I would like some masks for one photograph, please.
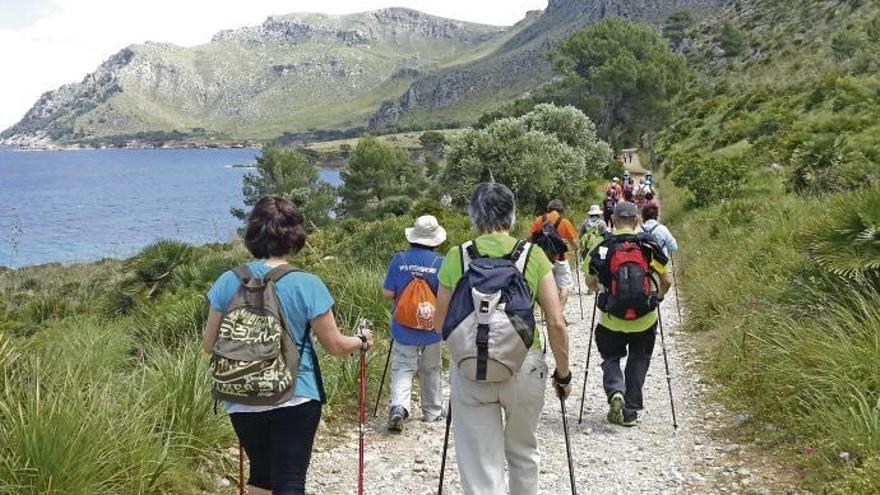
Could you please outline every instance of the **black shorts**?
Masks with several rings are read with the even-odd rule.
[[[320,420],[322,407],[320,401],[310,401],[297,406],[277,408],[269,411],[253,413],[230,413],[231,421],[240,442],[250,461],[249,485],[271,491],[275,495],[305,495],[306,475],[309,465],[316,432]]]

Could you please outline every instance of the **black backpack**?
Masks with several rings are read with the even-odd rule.
[[[612,214],[615,206],[615,201],[611,198],[606,198],[603,202],[603,209],[606,214]]]
[[[560,215],[556,222],[549,221],[546,213],[542,218],[542,229],[538,232],[534,233],[532,237],[531,242],[543,249],[550,259],[557,259],[568,251],[568,247],[566,243],[558,233],[558,228],[564,218]]]
[[[660,304],[656,288],[652,286],[650,262],[656,260],[666,264],[666,257],[654,240],[647,235],[609,235],[604,242],[591,252],[590,273],[596,274],[605,290],[598,296],[597,305],[602,311],[625,320],[634,320],[655,311]]]

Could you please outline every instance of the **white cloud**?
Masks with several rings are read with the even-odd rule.
[[[0,131],[17,122],[42,93],[67,83],[80,80],[111,55],[125,46],[146,41],[159,41],[185,45],[194,45],[209,41],[212,34],[222,29],[259,24],[269,15],[299,12],[351,13],[391,6],[403,6],[440,16],[498,25],[510,25],[521,19],[526,11],[545,8],[547,0],[363,0],[204,0],[0,0],[0,43],[0,58],[6,70],[0,81]]]

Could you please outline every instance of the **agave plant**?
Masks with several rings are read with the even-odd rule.
[[[875,275],[880,271],[880,187],[876,186],[864,191],[846,195],[831,202],[825,214],[806,229],[805,235],[812,258],[825,269],[835,274],[851,278]]]

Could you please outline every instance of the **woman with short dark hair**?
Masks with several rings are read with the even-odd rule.
[[[306,475],[317,428],[320,420],[322,405],[325,400],[317,357],[310,333],[314,335],[327,352],[340,358],[372,346],[372,333],[365,330],[364,338],[344,336],[338,329],[332,309],[334,301],[324,283],[315,275],[301,271],[293,271],[277,281],[275,288],[282,315],[293,342],[301,351],[301,359],[291,397],[276,405],[258,406],[226,402],[226,409],[239,440],[250,460],[249,494],[298,495],[305,493]],[[287,258],[298,253],[305,244],[307,236],[302,215],[293,203],[282,197],[266,197],[259,200],[247,217],[244,239],[245,245],[255,259],[245,265],[253,277],[266,277],[273,269],[287,264]],[[241,286],[241,278],[232,270],[222,274],[209,291],[210,312],[203,334],[203,348],[212,354],[225,310]]]

